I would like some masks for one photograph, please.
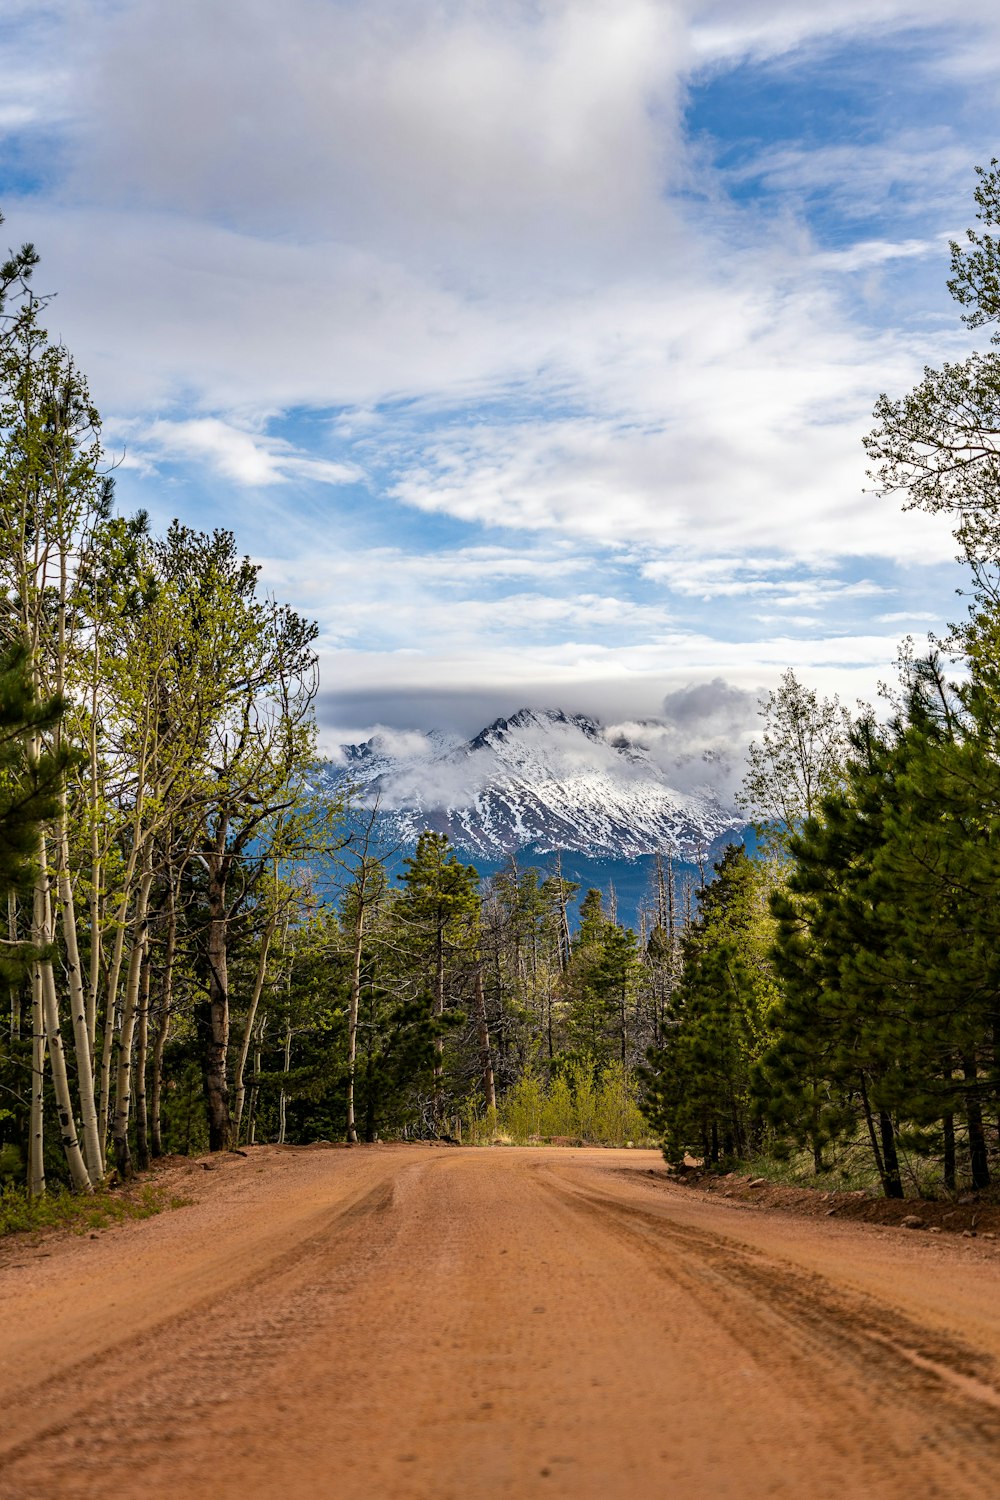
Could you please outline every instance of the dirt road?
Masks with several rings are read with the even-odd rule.
[[[6,1500],[106,1497],[278,1497],[282,1500],[563,1496],[732,1500],[1000,1495],[1000,1244],[793,1217],[719,1202],[667,1183],[653,1153],[567,1150],[470,1150],[403,1146],[289,1151],[268,1147],[204,1173],[196,1165],[175,1169],[175,1188],[198,1199],[191,1206],[86,1238],[64,1236],[0,1252],[0,1495]]]

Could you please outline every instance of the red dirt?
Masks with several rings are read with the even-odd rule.
[[[67,1234],[6,1243],[0,1255],[0,1494],[7,1500],[115,1497],[457,1500],[506,1496],[869,1500],[990,1494],[1000,1455],[1000,1243],[759,1209],[745,1181],[733,1200],[671,1184],[653,1152],[543,1149],[477,1150],[390,1146],[348,1150],[263,1148],[204,1173],[196,1163],[170,1166],[163,1179],[194,1205],[82,1238]]]

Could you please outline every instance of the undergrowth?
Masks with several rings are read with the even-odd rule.
[[[796,1152],[786,1158],[764,1155],[755,1156],[740,1164],[740,1171],[751,1177],[762,1177],[778,1185],[812,1188],[828,1192],[879,1191],[879,1179],[869,1153],[848,1149],[835,1154],[828,1152],[825,1171],[816,1173],[811,1151]]]
[[[635,1081],[619,1063],[611,1063],[595,1075],[593,1067],[586,1063],[574,1064],[549,1081],[530,1067],[493,1112],[468,1107],[463,1118],[463,1138],[470,1144],[541,1144],[552,1138],[616,1147],[653,1144],[648,1140],[648,1126],[638,1107]]]
[[[75,1194],[63,1187],[32,1198],[22,1186],[8,1185],[0,1188],[0,1235],[51,1228],[66,1228],[81,1234],[130,1220],[146,1219],[166,1210],[186,1206],[191,1200],[170,1193],[164,1188],[155,1184],[145,1184],[134,1192],[125,1193],[103,1189],[87,1195]]]

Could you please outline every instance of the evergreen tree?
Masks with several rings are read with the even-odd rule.
[[[63,713],[63,701],[56,697],[40,703],[35,692],[28,649],[13,643],[0,656],[0,900],[6,902],[8,893],[26,894],[33,883],[42,827],[56,815],[60,788],[66,767],[72,758],[68,751],[33,750],[32,745],[38,745],[42,734],[51,731]]]
[[[445,835],[427,832],[420,835],[414,856],[405,860],[404,887],[396,903],[396,913],[409,930],[410,943],[423,960],[427,988],[433,996],[432,1014],[439,1022],[445,1015],[448,969],[460,951],[471,961],[476,951],[476,927],[480,909],[477,870],[459,862]],[[443,1032],[436,1035],[433,1112],[436,1128],[443,1128],[445,1113]]]
[[[699,893],[699,913],[681,942],[683,974],[672,996],[660,1046],[649,1049],[644,1112],[662,1139],[667,1160],[679,1163],[687,1150],[699,1150],[708,1163],[746,1153],[752,1141],[751,1070],[765,1043],[776,988],[767,953],[771,930],[767,913],[768,867],[751,861],[742,845],[731,845],[715,867],[715,878]]]

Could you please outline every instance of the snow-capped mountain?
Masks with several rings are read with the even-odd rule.
[[[342,746],[342,765],[329,768],[334,784],[353,783],[366,806],[377,802],[394,840],[410,845],[425,828],[441,832],[463,853],[495,861],[529,846],[537,852],[569,851],[597,859],[631,859],[668,849],[689,860],[714,851],[742,828],[745,821],[721,803],[708,784],[693,791],[676,791],[645,748],[620,737],[610,738],[602,726],[590,718],[556,711],[523,709],[509,718],[499,718],[469,741],[443,735],[377,735],[363,744]]]

